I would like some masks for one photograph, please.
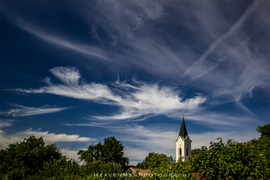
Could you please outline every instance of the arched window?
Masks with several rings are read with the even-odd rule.
[[[179,156],[182,156],[182,151],[180,147],[179,150]]]
[[[186,156],[188,156],[188,148],[186,148]]]

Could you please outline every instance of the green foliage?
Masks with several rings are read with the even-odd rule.
[[[203,178],[204,177],[208,178],[225,179],[226,176],[229,179],[245,179],[249,178],[254,179],[258,179],[262,178],[269,179],[270,175],[269,162],[269,152],[270,144],[269,139],[257,140],[254,139],[250,142],[242,143],[238,143],[229,139],[225,144],[220,137],[218,138],[219,142],[211,142],[210,148],[202,147],[201,151],[197,154],[191,156],[188,161],[192,172],[198,172],[203,174]]]
[[[198,148],[194,148],[196,149],[192,149],[191,152],[192,155],[197,154],[202,150]]]
[[[121,142],[116,140],[116,138],[112,136],[113,137],[105,138],[104,140],[104,144],[98,143],[96,146],[90,145],[87,150],[80,150],[77,154],[79,155],[79,159],[87,164],[89,164],[93,162],[98,161],[108,162],[120,164],[122,167],[127,166],[129,162],[128,158],[124,157],[123,156],[124,152],[123,154],[124,147]]]
[[[260,134],[261,132],[261,138],[263,136],[270,137],[270,123],[267,124],[262,126],[258,126],[257,130]]]
[[[111,162],[106,162],[99,160],[98,161],[94,161],[85,165],[82,166],[80,171],[82,176],[96,175],[107,174],[119,174],[123,173],[123,170],[119,164]]]
[[[174,160],[173,160],[172,156],[168,157],[164,154],[160,154],[152,152],[150,153],[149,153],[147,157],[140,163],[138,163],[136,167],[138,168],[145,169],[151,169],[149,170],[154,171],[155,169],[159,169],[161,167],[166,167],[168,163],[169,164],[173,163]]]
[[[165,166],[160,167],[155,169],[155,170],[156,175],[157,173],[158,179],[182,179],[180,180],[186,179],[190,179],[189,167],[188,169],[185,162],[180,161],[176,162],[178,163],[174,162]]]
[[[79,174],[79,164],[75,161],[71,159],[72,160],[67,160],[64,156],[64,158],[57,160],[55,160],[55,159],[48,162],[44,162],[42,168],[39,173],[39,176],[45,178],[59,177],[66,176],[74,176]]]
[[[66,175],[62,173],[62,174],[57,175],[50,178],[46,178],[40,175],[36,175],[30,176],[26,178],[23,179],[28,180],[75,180],[73,179],[80,180],[106,180],[106,178],[105,177],[101,177],[93,175],[88,175],[90,176],[85,177],[78,175],[70,174],[66,174]]]
[[[34,136],[30,136],[28,139],[24,139],[24,141],[18,143],[11,144],[4,150],[0,150],[0,161],[1,163],[0,168],[0,172],[10,179],[21,179],[29,175],[33,175],[38,173],[42,166],[44,162],[48,162],[54,159],[61,159],[62,156],[61,153],[54,144],[51,144],[46,146],[42,138],[35,138]]]

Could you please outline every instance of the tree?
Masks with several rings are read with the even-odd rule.
[[[149,170],[153,171],[158,168],[165,166],[168,164],[169,164],[173,163],[173,159],[172,156],[168,157],[164,154],[160,154],[152,152],[150,153],[149,153],[147,157],[140,163],[138,163],[136,167],[138,168],[147,169],[151,169]]]
[[[66,157],[61,158],[63,159],[55,159],[48,161],[44,162],[42,168],[37,176],[41,178],[35,178],[38,179],[44,178],[48,178],[59,177],[56,179],[63,179],[68,176],[74,176],[79,175],[79,165],[75,160],[71,159],[68,160]]]
[[[257,130],[260,134],[261,132],[261,137],[266,136],[266,137],[270,137],[270,123],[267,124],[262,126],[258,126]]]
[[[231,179],[245,179],[249,178],[254,179],[262,179],[260,178],[269,179],[270,177],[269,160],[269,153],[270,143],[269,138],[262,141],[259,141],[255,139],[249,142],[241,143],[236,142],[228,139],[227,143],[224,143],[221,138],[218,138],[219,142],[211,142],[210,148],[202,147],[201,151],[196,154],[191,156],[188,161],[189,165],[191,168],[191,172],[199,172],[199,174],[203,174],[203,177],[209,178],[224,179],[226,178]]]
[[[189,170],[186,165],[186,162],[184,162],[180,160],[181,161],[171,163],[156,169],[155,172],[159,177],[156,179],[178,179],[185,180],[185,179],[189,180],[193,177],[190,176]]]
[[[259,139],[252,139],[251,141],[240,143],[232,140],[228,140],[227,143],[224,143],[221,138],[218,138],[219,142],[211,142],[210,148],[202,147],[200,151],[195,154],[192,154],[188,161],[190,172],[197,172],[207,178],[224,179],[225,177],[229,179],[270,179],[270,138],[269,134],[270,130],[270,123],[262,126],[258,126],[257,131],[262,134]]]
[[[119,174],[123,172],[123,170],[119,164],[110,162],[106,162],[99,160],[98,160],[82,166],[81,169],[81,176],[83,176],[87,177],[87,176],[95,174],[95,175],[106,174],[111,175],[115,174]]]
[[[192,155],[197,154],[202,150],[198,148],[195,148],[191,150],[191,153]]]
[[[62,157],[60,150],[56,146],[55,144],[50,144],[45,146],[45,144],[42,137],[36,139],[35,136],[30,136],[27,140],[25,137],[24,141],[8,145],[8,146],[5,150],[1,150],[0,155],[0,171],[2,175],[10,179],[21,179],[29,175],[37,174],[42,167],[44,162],[48,162],[54,159],[61,159]]]
[[[124,147],[120,141],[116,141],[118,140],[116,138],[112,136],[113,137],[105,138],[104,141],[103,145],[100,143],[94,146],[95,145],[90,145],[87,150],[80,150],[77,154],[79,155],[79,159],[87,164],[91,163],[99,160],[108,163],[108,162],[120,164],[122,167],[127,166],[129,162],[128,158],[124,157],[123,158],[124,152],[123,153]]]

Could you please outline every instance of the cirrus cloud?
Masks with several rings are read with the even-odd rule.
[[[24,116],[28,116],[44,114],[53,113],[68,109],[71,107],[58,108],[56,107],[42,106],[44,107],[28,107],[21,105],[13,103],[14,104],[10,104],[14,107],[17,107],[7,110],[0,111],[0,115],[4,114],[4,115],[8,116],[19,117]]]
[[[81,76],[77,68],[71,67],[57,67],[50,70],[54,76],[64,83],[60,84],[53,84],[48,77],[44,81],[49,85],[36,89],[24,89],[18,88],[13,90],[25,93],[44,93],[85,100],[93,101],[97,103],[111,105],[119,107],[119,113],[105,116],[89,116],[93,119],[105,120],[118,120],[138,118],[145,116],[157,115],[161,114],[171,116],[176,112],[182,110],[189,111],[198,109],[201,104],[207,99],[199,95],[192,98],[183,100],[184,98],[180,96],[180,91],[168,86],[162,86],[156,83],[146,83],[133,79],[133,85],[126,82],[122,82],[118,79],[115,83],[112,83],[110,88],[107,84],[95,83],[79,83]]]

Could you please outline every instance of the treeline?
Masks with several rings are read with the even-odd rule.
[[[124,147],[120,141],[118,141],[113,137],[105,138],[103,144],[90,145],[87,150],[81,150],[78,152],[79,160],[85,162],[81,167],[77,161],[63,156],[60,150],[53,144],[45,145],[42,137],[38,138],[31,136],[23,141],[8,145],[6,149],[0,151],[0,179],[67,179],[217,179],[270,179],[270,123],[263,126],[258,126],[257,130],[260,134],[260,138],[241,143],[230,140],[224,142],[220,137],[217,142],[211,142],[209,148],[204,147],[194,150],[188,161],[184,162],[180,161],[176,163],[174,159],[163,154],[159,154],[152,152],[140,163],[135,167],[139,169],[147,169],[151,170],[151,175],[147,175],[143,177],[138,174],[125,174],[129,160],[123,154]]]

